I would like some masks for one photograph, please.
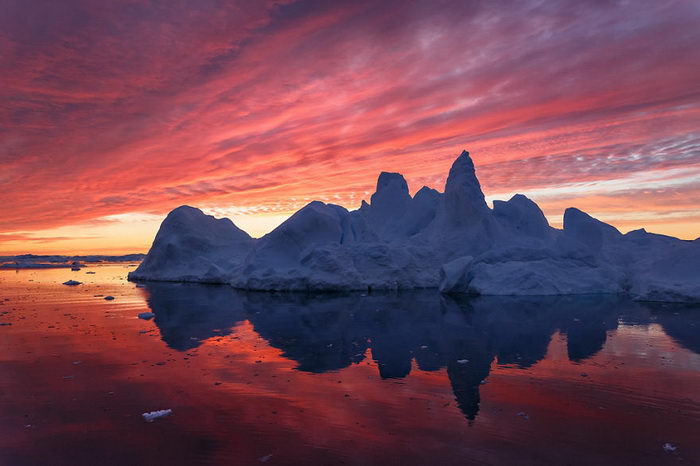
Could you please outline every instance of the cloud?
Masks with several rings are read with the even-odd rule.
[[[606,2],[523,2],[391,1],[314,2],[202,1],[163,2],[82,0],[65,4],[7,1],[0,2],[0,70],[5,80],[0,92],[0,131],[11,136],[0,141],[1,231],[30,231],[85,223],[111,215],[139,212],[162,213],[182,203],[239,208],[251,213],[290,212],[310,199],[328,199],[354,208],[371,188],[381,169],[404,172],[415,192],[424,183],[440,188],[452,159],[465,147],[473,153],[486,193],[537,191],[547,187],[628,179],[636,173],[668,171],[700,165],[700,92],[698,8],[686,1]],[[584,206],[602,193],[583,191],[565,201]],[[632,194],[626,200],[643,214],[655,194],[638,203]]]
[[[59,241],[76,240],[93,239],[98,237],[92,236],[80,236],[76,237],[54,236],[36,236],[31,233],[0,233],[0,243],[9,242],[22,242],[45,243],[50,243]]]

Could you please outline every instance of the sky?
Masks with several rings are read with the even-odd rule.
[[[560,227],[565,207],[575,206],[625,232],[637,228],[694,240],[700,231],[700,2],[654,0],[522,1],[392,1],[54,0],[0,0],[0,253],[117,253],[146,252],[165,213],[182,204],[194,205],[215,216],[227,216],[255,237],[266,233],[312,199],[355,208],[372,194],[379,171],[397,171],[405,175],[413,194],[425,184],[441,191],[450,165],[463,149],[470,150],[487,200],[506,199],[519,192],[538,202],[552,225]]]

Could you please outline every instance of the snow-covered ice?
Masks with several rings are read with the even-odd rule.
[[[670,453],[674,453],[677,451],[677,447],[674,445],[670,443],[664,443],[662,447],[665,452]]]
[[[150,412],[143,413],[142,416],[146,422],[152,422],[157,419],[168,416],[172,413],[172,409],[164,409],[162,410],[158,410]]]
[[[454,161],[442,193],[424,186],[412,198],[407,182],[400,173],[381,172],[373,195],[355,211],[317,201],[308,204],[267,235],[255,240],[226,219],[216,219],[193,207],[183,206],[172,211],[162,223],[149,253],[139,267],[129,274],[129,279],[228,283],[237,288],[260,290],[350,290],[439,288],[441,292],[489,295],[552,295],[605,293],[628,294],[638,300],[700,302],[700,240],[688,241],[638,230],[626,234],[576,208],[565,209],[563,230],[551,227],[538,205],[520,193],[506,201],[494,200],[492,209],[487,205],[470,154],[465,151]]]
[[[169,213],[161,225],[150,251],[138,268],[129,274],[130,278],[166,281],[186,281],[224,283],[228,281],[231,271],[248,253],[253,243],[249,235],[235,226],[229,219],[216,219],[193,207],[181,206]]]

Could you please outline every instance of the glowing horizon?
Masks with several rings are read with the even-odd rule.
[[[483,190],[489,201],[522,192],[539,204],[552,225],[559,227],[564,209],[573,205],[625,232],[639,228],[692,240],[700,236],[700,34],[700,5],[679,1],[608,2],[598,3],[524,1],[513,4],[469,2],[317,2],[305,1],[157,3],[131,0],[104,2],[85,0],[59,6],[56,2],[6,3],[0,6],[0,67],[6,84],[0,90],[0,201],[0,254],[45,253],[117,253],[146,252],[165,213],[185,203],[219,216],[227,216],[254,236],[261,236],[312,199],[332,202],[353,209],[369,198],[380,171],[398,171],[406,177],[413,195],[423,184],[441,190],[451,163],[463,148],[471,152]]]

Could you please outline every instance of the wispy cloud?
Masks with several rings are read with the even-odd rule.
[[[486,193],[537,192],[549,187],[561,188],[560,203],[550,197],[544,208],[552,216],[563,201],[585,206],[620,194],[600,192],[606,180],[630,180],[636,173],[667,172],[673,178],[700,164],[700,50],[700,10],[690,1],[595,2],[319,1],[210,1],[156,2],[84,0],[59,4],[49,1],[0,3],[0,72],[4,78],[0,93],[0,175],[2,208],[0,231],[31,231],[59,227],[132,212],[162,213],[183,202],[255,213],[290,212],[310,199],[324,199],[353,207],[371,190],[379,170],[396,170],[405,173],[414,191],[425,183],[440,188],[452,158],[463,148],[472,150]],[[639,194],[652,188],[630,185],[625,200],[642,220],[676,208],[663,202],[667,194]],[[697,200],[700,185],[684,186],[683,195]],[[574,184],[599,187],[575,192],[563,189]],[[602,202],[596,210],[603,214],[608,210]]]

